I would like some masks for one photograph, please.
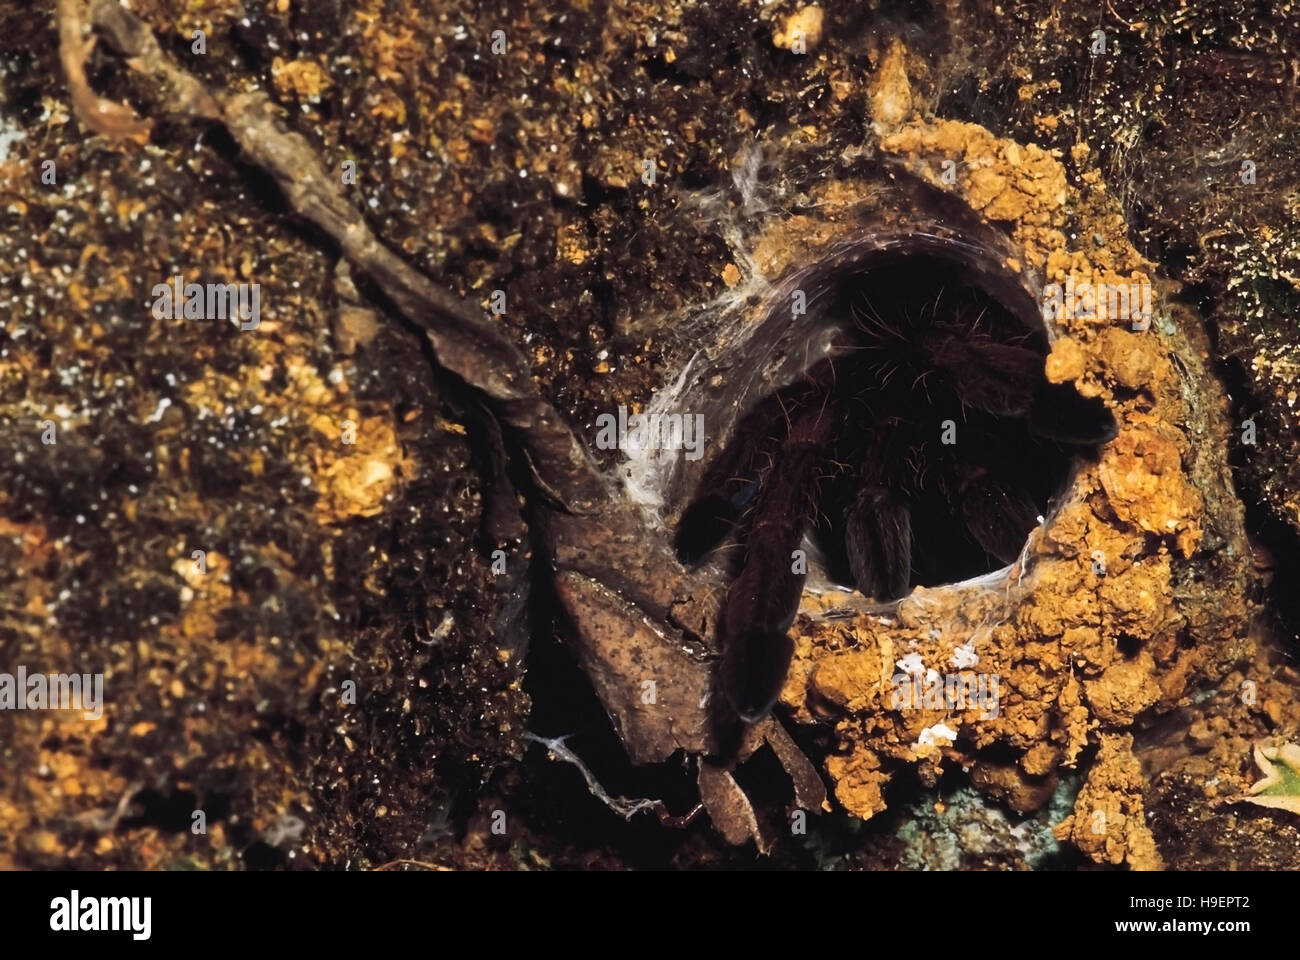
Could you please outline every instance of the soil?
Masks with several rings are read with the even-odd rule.
[[[1003,583],[917,591],[891,615],[823,616],[841,597],[809,590],[795,632],[798,650],[779,712],[832,787],[830,808],[764,856],[726,843],[702,817],[677,830],[644,813],[625,821],[589,793],[581,774],[524,735],[563,736],[612,795],[661,797],[675,815],[695,803],[686,760],[633,768],[567,645],[569,627],[539,575],[524,623],[509,621],[484,519],[497,495],[482,403],[362,279],[345,277],[335,245],[299,220],[218,125],[154,115],[155,94],[102,45],[86,61],[93,90],[153,121],[134,141],[95,135],[79,121],[60,63],[54,2],[0,6],[0,419],[0,665],[104,674],[105,713],[0,711],[0,868],[393,868],[1063,866],[1195,869],[1297,867],[1297,815],[1240,802],[1257,778],[1253,746],[1299,740],[1300,425],[1295,409],[1300,294],[1299,9],[1294,5],[1107,3],[1104,13],[1036,2],[629,3],[576,0],[438,3],[136,0],[131,6],[183,67],[216,89],[265,91],[332,169],[355,163],[351,199],[384,243],[441,286],[484,306],[504,290],[498,323],[525,352],[544,394],[588,441],[602,412],[643,409],[699,346],[679,330],[683,316],[795,270],[852,230],[883,161],[950,194],[1002,231],[1021,253],[1007,269],[1042,282],[1152,282],[1158,302],[1151,330],[1060,318],[1047,375],[1107,401],[1122,426]],[[947,664],[968,644],[1004,686],[998,717],[884,709],[899,658]],[[260,283],[261,326],[153,317],[150,290],[178,274],[188,281]],[[760,756],[745,772],[745,789],[762,799],[782,772]],[[611,471],[621,454],[592,449]]]

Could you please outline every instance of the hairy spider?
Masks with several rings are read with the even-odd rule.
[[[675,544],[681,560],[696,564],[735,531],[741,555],[721,613],[722,691],[740,718],[751,723],[768,712],[782,686],[794,646],[787,635],[802,593],[806,568],[793,555],[809,532],[824,555],[827,575],[871,598],[887,602],[904,596],[913,585],[955,582],[1012,563],[1068,478],[1073,461],[1116,435],[1116,422],[1100,400],[1083,398],[1071,386],[1048,383],[1043,372],[1047,346],[1046,331],[1028,327],[976,287],[946,284],[935,294],[935,277],[899,266],[898,272],[859,274],[840,284],[826,316],[837,330],[832,351],[794,383],[763,398],[740,420],[729,442],[709,465],[678,525]]]

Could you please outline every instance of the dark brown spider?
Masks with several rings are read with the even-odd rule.
[[[1032,530],[1064,487],[1075,459],[1116,436],[1116,422],[1100,400],[1082,398],[1072,387],[1048,383],[1042,371],[1048,347],[1045,330],[1028,328],[994,300],[973,287],[949,286],[935,295],[935,277],[899,264],[895,270],[856,275],[839,284],[827,317],[837,328],[835,347],[796,382],[762,399],[739,422],[730,441],[709,466],[678,525],[675,544],[682,561],[697,563],[735,530],[742,547],[738,574],[729,587],[721,617],[721,689],[739,717],[750,723],[768,712],[783,683],[794,645],[787,635],[806,579],[795,553],[810,529],[830,577],[882,602],[901,598],[912,586],[956,582],[1015,561]]]

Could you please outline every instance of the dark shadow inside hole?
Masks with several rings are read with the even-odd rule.
[[[835,456],[886,458],[875,473],[906,502],[911,541],[909,586],[954,583],[999,569],[1017,554],[1038,518],[1047,515],[1071,478],[1075,459],[1089,451],[1044,435],[1033,419],[1033,404],[1049,401],[1018,399],[1015,364],[1000,364],[1000,352],[1014,355],[1022,368],[1032,352],[1033,373],[1042,384],[1035,397],[1047,396],[1042,364],[1048,352],[1047,333],[1037,317],[1019,317],[979,285],[964,266],[935,257],[898,254],[836,280],[826,320],[844,326],[851,346],[834,373],[863,383],[862,396],[854,398]],[[822,484],[817,538],[827,557],[829,575],[847,585],[855,585],[843,534],[844,514],[862,486],[855,480]],[[875,439],[884,425],[889,423],[904,449],[883,449]],[[974,494],[987,483],[995,492]]]
[[[1037,318],[1019,318],[981,286],[969,269],[957,263],[934,256],[900,253],[879,258],[867,270],[852,273],[837,280],[832,309],[839,315],[846,315],[854,304],[870,303],[881,317],[909,324],[912,331],[919,329],[938,303],[940,318],[950,318],[958,312],[982,317],[982,328],[997,339],[1028,338],[1028,344],[1045,356],[1047,351],[1047,332]]]
[[[810,275],[809,320],[833,338],[827,358],[814,362],[791,385],[752,404],[703,478],[677,530],[678,555],[693,563],[736,530],[737,568],[789,566],[791,543],[771,535],[778,528],[798,535],[801,517],[806,516],[829,576],[877,600],[895,600],[913,587],[958,582],[995,571],[1017,559],[1033,529],[1053,510],[1081,458],[1090,457],[1117,432],[1114,419],[1100,399],[1081,397],[1072,385],[1048,383],[1044,371],[1049,336],[1031,301],[1007,277],[988,277],[962,262],[915,250],[886,253],[828,274]],[[802,463],[814,463],[817,474],[811,493],[802,479]]]

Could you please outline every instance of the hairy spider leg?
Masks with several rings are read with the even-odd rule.
[[[821,403],[806,403],[792,411],[784,448],[761,486],[746,540],[746,559],[743,569],[728,591],[721,620],[722,690],[739,718],[751,724],[769,712],[783,685],[793,652],[793,643],[787,634],[796,612],[806,576],[806,568],[795,564],[792,554],[799,546],[816,504],[817,477],[837,418],[828,394]]]
[[[866,596],[882,600],[894,600],[908,592],[912,565],[911,511],[908,502],[889,481],[894,462],[890,447],[895,438],[887,428],[878,428],[854,476],[855,490],[844,516],[844,541],[850,570],[857,588]]]
[[[1044,356],[1028,348],[1001,343],[982,336],[974,337],[966,335],[954,325],[941,324],[929,331],[923,340],[923,348],[933,365],[946,374],[958,396],[964,404],[998,415],[1023,416],[1030,411],[1039,384],[1043,379]]]
[[[741,419],[731,440],[708,468],[698,485],[693,499],[678,522],[674,544],[678,557],[683,563],[696,564],[715,548],[737,525],[743,512],[750,506],[759,487],[759,479],[768,463],[775,457],[788,428],[788,420],[782,396],[778,393],[766,397]]]
[[[982,548],[1003,563],[1011,563],[1018,557],[1026,540],[1038,522],[1038,507],[1021,485],[999,478],[983,468],[967,466],[959,488],[960,513],[967,528]]]

